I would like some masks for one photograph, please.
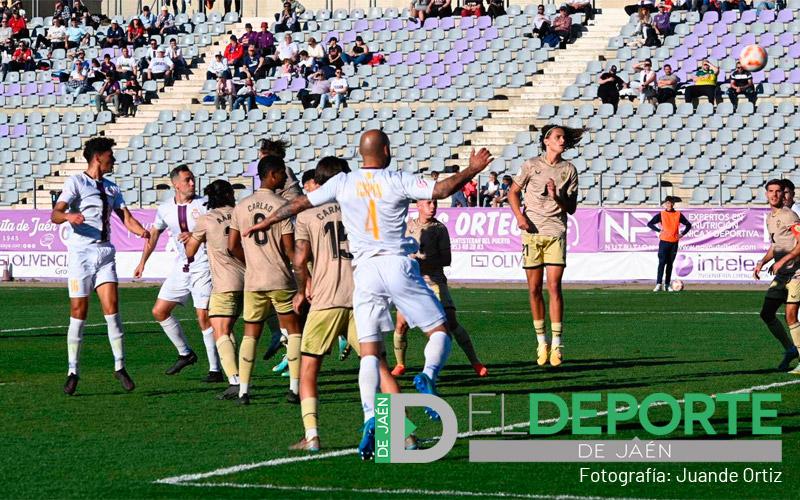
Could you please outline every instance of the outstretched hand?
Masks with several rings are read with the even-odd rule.
[[[482,170],[493,161],[491,154],[486,148],[480,148],[477,152],[473,149],[472,149],[469,161],[469,168],[479,168]]]
[[[261,222],[258,223],[245,230],[242,234],[242,237],[248,237],[254,233],[258,231],[267,230],[271,227],[272,223],[270,222],[269,217]]]

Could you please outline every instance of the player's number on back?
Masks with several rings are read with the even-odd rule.
[[[347,234],[343,222],[339,221],[329,221],[324,226],[324,231],[328,238],[331,246],[332,254],[334,259],[352,259],[353,255],[342,246],[347,242]]]
[[[368,207],[368,216],[365,225],[365,230],[372,233],[373,237],[376,241],[380,239],[377,214],[377,209],[376,204],[374,200],[370,199]]]
[[[263,229],[265,230],[260,230],[252,232],[252,236],[256,245],[261,246],[266,245],[268,241],[268,237],[267,230]],[[256,213],[253,217],[253,224],[255,225],[261,222],[266,219],[265,215],[260,213]]]

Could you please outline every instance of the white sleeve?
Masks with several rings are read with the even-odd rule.
[[[405,197],[411,200],[432,199],[433,191],[435,183],[427,180],[421,175],[415,175],[404,172],[399,172],[400,187]]]
[[[162,208],[160,205],[157,211],[156,216],[152,226],[159,231],[164,231],[168,226],[162,215]]]
[[[339,187],[346,179],[346,173],[339,173],[324,184],[319,188],[307,194],[307,198],[313,206],[317,206],[336,201]]]
[[[115,210],[121,209],[126,207],[122,193],[121,189],[117,188],[112,203],[112,208]]]
[[[74,201],[78,198],[78,191],[74,177],[70,177],[64,184],[63,189],[57,201],[58,202],[64,202],[69,206]]]

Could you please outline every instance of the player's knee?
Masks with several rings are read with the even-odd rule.
[[[536,298],[542,298],[543,291],[543,287],[541,283],[536,283],[538,284],[533,284],[529,285],[529,291],[530,295]]]
[[[154,307],[152,310],[152,314],[155,320],[159,322],[161,322],[165,320],[169,317],[169,313],[158,307]]]
[[[769,323],[775,319],[776,319],[776,311],[770,307],[765,303],[760,312],[760,317],[764,323]]]
[[[88,310],[88,303],[72,303],[70,307],[70,316],[77,319],[84,320],[86,319]]]

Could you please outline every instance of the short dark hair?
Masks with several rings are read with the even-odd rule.
[[[303,172],[301,179],[301,185],[305,185],[308,181],[313,180],[315,176],[315,169],[308,169]]]
[[[233,187],[228,181],[221,179],[217,179],[205,187],[203,192],[207,199],[206,205],[208,209],[213,209],[221,207],[234,207],[236,202],[235,197],[235,193]]]
[[[170,180],[173,181],[183,172],[187,172],[193,175],[193,174],[191,170],[187,165],[183,164],[177,166],[170,171]]]
[[[765,189],[769,189],[769,187],[773,185],[777,185],[782,189],[786,188],[785,187],[784,181],[781,179],[774,178],[769,180],[768,180],[766,184],[765,185]]]
[[[317,184],[322,185],[326,183],[331,178],[342,172],[347,173],[351,171],[346,160],[333,156],[328,156],[323,158],[319,161],[315,170],[315,180]]]
[[[259,161],[258,166],[258,174],[260,179],[266,178],[267,174],[271,172],[277,172],[283,170],[285,171],[286,167],[283,158],[271,155],[270,156],[266,156]]]
[[[548,124],[541,128],[540,144],[542,151],[546,150],[544,141],[552,130],[558,128],[562,129],[564,133],[565,144],[564,145],[565,150],[575,147],[580,141],[585,130],[582,128],[572,128],[555,124]]]
[[[267,156],[276,156],[281,158],[285,158],[286,151],[290,144],[289,142],[283,139],[262,139],[259,146],[259,150]]]
[[[784,190],[790,190],[794,192],[795,190],[795,186],[793,182],[789,179],[784,178],[782,181],[783,186]]]
[[[513,178],[509,175],[504,175],[502,179],[504,181],[513,182]]]
[[[107,137],[98,136],[88,140],[85,144],[84,147],[83,155],[88,164],[93,159],[95,155],[111,151],[116,144],[114,139]]]

